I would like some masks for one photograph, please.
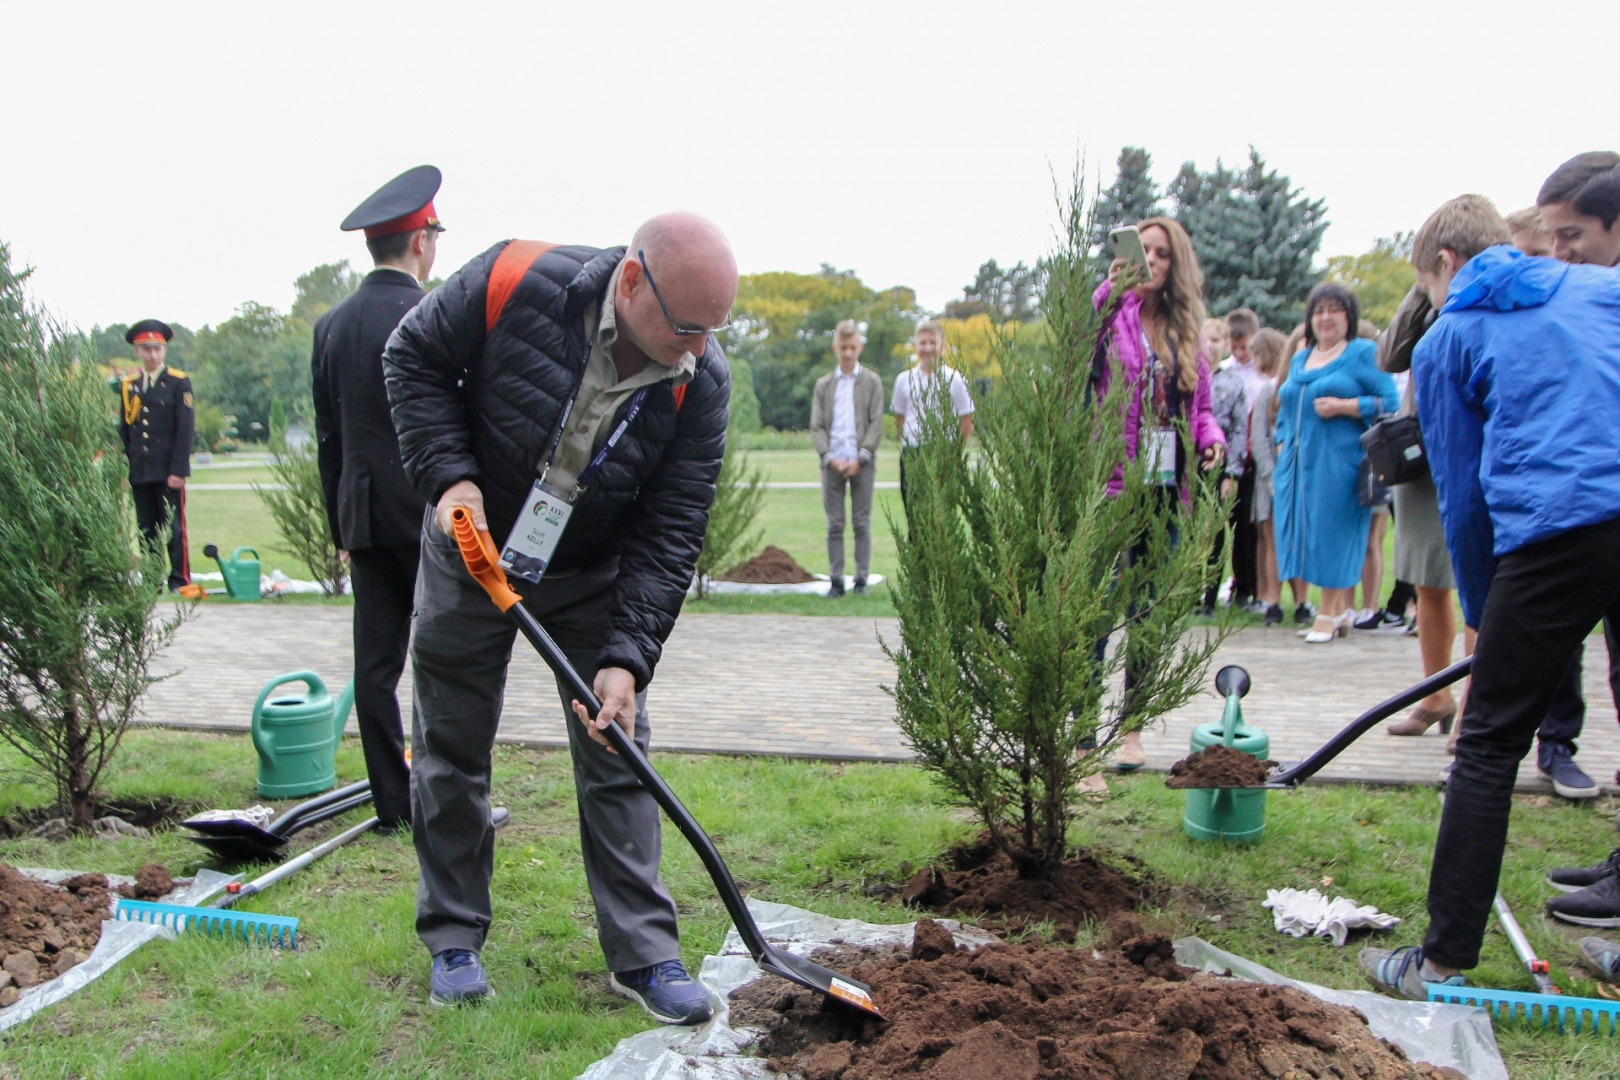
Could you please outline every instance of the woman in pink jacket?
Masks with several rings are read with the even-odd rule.
[[[1181,502],[1188,502],[1186,453],[1175,426],[1178,420],[1187,422],[1202,471],[1220,468],[1226,450],[1225,437],[1212,411],[1211,360],[1199,353],[1199,334],[1206,314],[1202,298],[1203,277],[1189,237],[1178,222],[1154,216],[1137,223],[1147,260],[1148,275],[1110,304],[1116,282],[1126,268],[1123,260],[1114,260],[1109,279],[1094,294],[1094,305],[1104,314],[1093,386],[1098,399],[1107,392],[1115,371],[1136,389],[1125,398],[1123,431],[1127,458],[1133,461],[1145,454],[1148,479],[1165,485],[1167,505],[1173,505],[1171,491],[1179,489]],[[1126,772],[1145,764],[1139,731],[1127,731],[1113,764]],[[1123,486],[1123,465],[1109,483],[1109,494],[1117,494]],[[1125,686],[1127,696],[1136,681],[1127,651]],[[1140,555],[1135,549],[1124,554],[1127,561]]]

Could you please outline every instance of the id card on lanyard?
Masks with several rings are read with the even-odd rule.
[[[1157,396],[1159,359],[1144,330],[1142,337],[1144,351],[1149,358],[1146,400],[1142,408],[1142,414],[1151,414],[1154,426],[1142,425],[1138,453],[1144,459],[1144,476],[1148,483],[1163,486],[1174,486],[1176,482],[1176,462],[1177,432],[1174,427],[1158,423]]]
[[[645,386],[636,392],[624,417],[578,477],[573,494],[567,495],[545,481],[567,425],[575,402],[571,401],[562,414],[540,477],[533,486],[501,553],[500,565],[510,573],[531,582],[539,582],[551,562],[571,516],[574,504],[608,458],[616,444],[639,413],[650,388]]]

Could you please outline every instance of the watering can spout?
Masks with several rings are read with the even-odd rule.
[[[334,745],[341,741],[348,718],[353,708],[355,699],[355,679],[350,679],[336,700],[334,711],[333,735]]]

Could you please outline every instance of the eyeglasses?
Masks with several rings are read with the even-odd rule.
[[[673,318],[664,302],[647,265],[644,250],[638,250],[638,259],[648,282],[674,334],[685,337],[703,337],[729,329],[732,324],[730,317],[721,325],[709,328],[693,328],[680,326]]]

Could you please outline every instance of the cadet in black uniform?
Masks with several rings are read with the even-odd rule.
[[[340,226],[345,232],[363,228],[375,267],[356,292],[323,315],[315,326],[312,368],[319,462],[328,517],[334,540],[348,555],[355,600],[353,631],[356,714],[380,828],[393,830],[410,825],[410,791],[400,710],[396,694],[407,651],[425,504],[403,473],[380,357],[391,332],[424,295],[419,282],[427,279],[435,258],[437,233],[443,231],[431,202],[442,181],[438,168],[421,165],[390,181],[354,210]]]
[[[194,401],[191,381],[185,372],[165,365],[166,346],[174,331],[160,320],[148,319],[134,324],[125,335],[142,367],[120,380],[120,434],[129,462],[129,477],[140,530],[147,545],[158,545],[163,527],[168,529],[167,546],[170,569],[167,580],[171,593],[190,582],[185,519],[185,482],[189,474],[195,427]]]

